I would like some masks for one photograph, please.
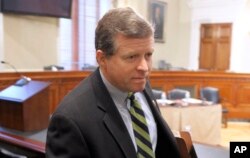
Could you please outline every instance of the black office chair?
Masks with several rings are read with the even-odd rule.
[[[201,99],[203,100],[213,102],[211,103],[216,104],[221,103],[221,99],[220,97],[218,88],[212,87],[203,87],[205,88],[201,88],[200,93]],[[228,112],[229,112],[227,108],[222,105],[222,122],[225,126],[226,127],[227,127],[227,123],[228,119],[227,116]]]
[[[153,94],[155,99],[166,99],[166,95],[164,91],[155,89],[152,89]]]
[[[168,99],[172,100],[176,100],[185,98],[189,98],[190,96],[190,92],[186,90],[182,89],[173,89],[169,91],[168,92],[168,97],[167,95]]]
[[[213,87],[204,87],[206,88],[201,88],[200,95],[202,100],[207,101],[209,101],[213,103],[214,104],[218,104],[220,100],[219,94],[219,90],[217,88]]]

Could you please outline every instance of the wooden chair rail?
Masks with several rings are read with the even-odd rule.
[[[45,143],[38,141],[37,141],[27,138],[15,135],[10,134],[5,132],[0,132],[0,141],[3,142],[14,145],[15,146],[16,146],[29,150],[35,151],[39,153],[45,154]]]
[[[153,88],[164,90],[166,92],[174,88],[185,88],[191,91],[193,96],[198,98],[200,97],[199,92],[202,87],[209,86],[217,87],[219,89],[221,97],[224,99],[223,104],[229,110],[228,114],[228,118],[239,118],[250,119],[250,74],[243,73],[239,73],[216,71],[152,71],[150,75],[149,79]],[[51,71],[42,71],[38,72],[22,72],[22,74],[29,77],[33,80],[47,81],[51,82],[49,89],[49,97],[50,113],[53,113],[62,98],[71,90],[83,79],[88,76],[92,72],[88,71],[59,71],[55,72]],[[14,72],[2,72],[0,75],[0,90],[1,90],[14,83],[20,76]]]

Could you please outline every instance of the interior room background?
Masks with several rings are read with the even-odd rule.
[[[78,0],[79,5],[83,15],[88,21],[79,21],[79,25],[86,29],[79,29],[85,36],[78,38],[86,45],[78,47],[83,47],[84,54],[79,54],[77,62],[74,59],[72,45],[72,20],[63,18],[48,17],[28,15],[8,14],[0,13],[0,60],[7,61],[16,67],[19,71],[32,71],[43,70],[44,66],[53,64],[63,66],[69,70],[73,68],[78,69],[85,65],[96,65],[95,56],[94,43],[94,28],[96,21],[85,17],[91,16],[100,17],[110,8],[114,7],[129,6],[133,8],[143,16],[149,19],[149,0],[101,0],[97,1],[87,0]],[[157,69],[161,60],[171,64],[172,66],[184,68],[190,70],[198,70],[199,64],[199,59],[200,25],[204,23],[232,23],[232,38],[231,45],[230,66],[229,71],[250,73],[250,66],[249,62],[250,56],[250,0],[161,0],[166,6],[164,21],[164,42],[155,43],[155,52],[153,58],[153,67]],[[13,71],[10,67],[0,64],[0,71]],[[98,11],[92,12],[94,14],[89,14],[91,9],[96,8],[97,4],[99,7]],[[92,23],[86,28],[85,23]],[[77,67],[72,67],[72,65],[77,65]]]

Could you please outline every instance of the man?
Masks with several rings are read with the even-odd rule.
[[[157,108],[152,101],[152,92],[147,81],[152,63],[152,56],[154,49],[154,36],[152,26],[138,15],[130,8],[119,8],[110,10],[99,22],[96,31],[95,45],[96,47],[96,58],[99,65],[99,68],[83,81],[69,94],[65,97],[52,117],[48,130],[46,148],[46,156],[49,158],[132,158],[142,157],[171,158],[180,158],[175,139],[167,125],[166,125]],[[132,120],[132,115],[129,108],[135,105],[133,99],[136,98],[141,105],[147,130],[143,133],[148,137],[147,151],[141,148],[147,146],[142,143],[138,145],[138,139],[137,134],[134,130],[135,123]],[[135,96],[134,98],[129,95]]]
[[[152,20],[154,27],[155,31],[154,33],[154,37],[157,39],[163,39],[163,21],[164,23],[163,18],[163,8],[162,8],[156,4],[154,8],[153,20]]]

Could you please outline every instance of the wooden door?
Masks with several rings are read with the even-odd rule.
[[[199,65],[199,69],[216,70],[228,70],[230,65],[231,37],[232,24],[230,23],[223,23],[219,24],[201,24],[200,48]]]

